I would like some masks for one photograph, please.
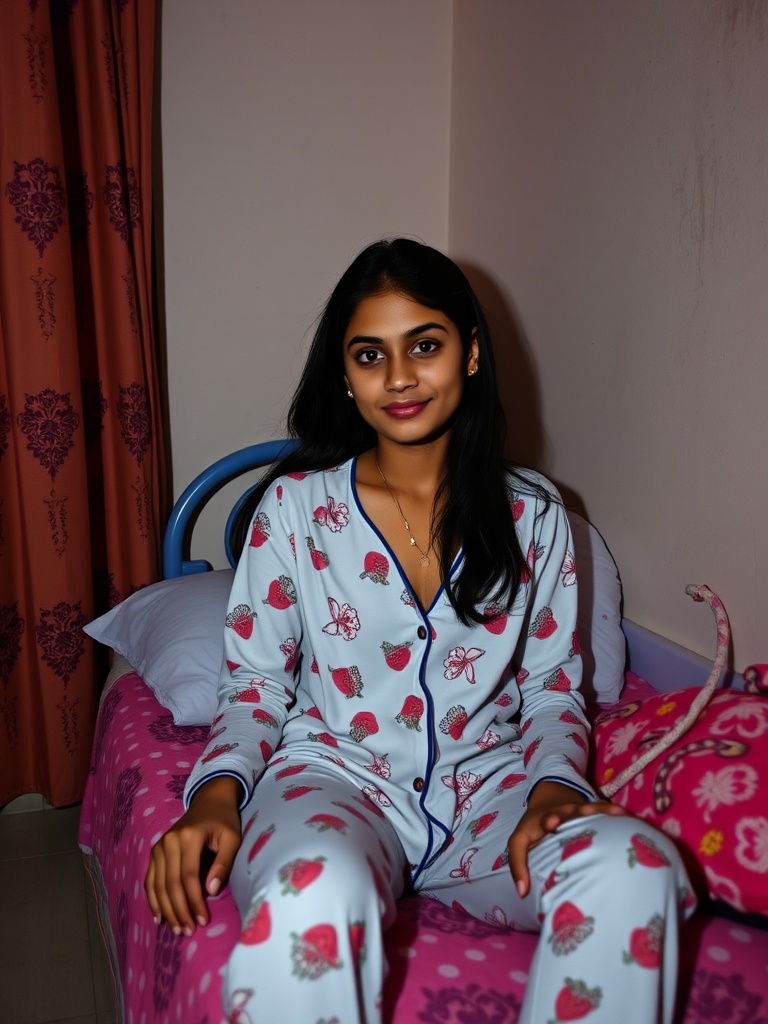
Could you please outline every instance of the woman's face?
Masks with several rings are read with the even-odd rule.
[[[379,435],[401,444],[418,444],[434,439],[446,430],[461,400],[468,372],[477,367],[478,347],[474,338],[465,354],[457,326],[442,312],[426,307],[398,292],[389,291],[367,297],[358,306],[349,323],[343,342],[345,380],[353,395],[361,416]]]

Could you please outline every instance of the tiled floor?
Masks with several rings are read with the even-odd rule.
[[[101,941],[91,888],[77,844],[78,807],[61,810],[43,809],[42,798],[37,798],[41,809],[17,811],[14,806],[0,813],[0,1020],[5,1024],[115,1024],[115,1015],[108,962]]]

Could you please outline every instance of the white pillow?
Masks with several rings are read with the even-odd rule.
[[[87,634],[122,655],[153,691],[158,702],[170,712],[176,725],[209,725],[215,715],[217,704],[217,687],[223,656],[224,629],[228,600],[234,574],[231,568],[165,580],[141,589],[105,614],[83,628]]]
[[[622,589],[617,567],[603,539],[595,528],[575,512],[567,511],[574,540],[574,555],[578,585],[577,628],[582,651],[583,669],[582,691],[587,701],[611,705],[618,700],[623,686],[626,661],[626,641],[621,628]]]

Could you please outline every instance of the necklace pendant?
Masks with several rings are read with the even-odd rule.
[[[418,545],[411,531],[410,526],[403,513],[402,509],[383,472],[376,458],[376,466],[388,493],[397,509],[404,526],[410,537],[410,545],[416,548],[420,553],[419,563],[422,568],[426,568],[430,566],[430,560],[428,554],[422,549]],[[430,532],[428,551],[432,546],[432,537]]]

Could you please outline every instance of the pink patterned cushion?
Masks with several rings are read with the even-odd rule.
[[[723,901],[742,912],[768,915],[768,805],[764,786],[768,775],[768,699],[762,696],[726,691],[716,693],[691,729],[618,792],[613,799],[676,838],[699,893]],[[629,702],[597,717],[594,734],[595,755],[594,776],[599,787],[619,773],[682,717],[699,691],[692,688]]]

